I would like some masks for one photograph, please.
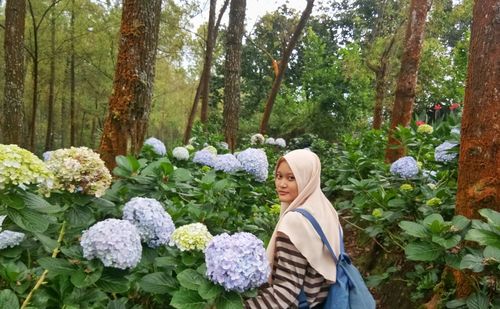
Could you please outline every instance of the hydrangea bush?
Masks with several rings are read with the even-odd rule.
[[[207,269],[206,273],[208,278],[215,283],[222,285],[226,290],[242,292],[258,287],[266,282],[270,274],[270,269],[265,250],[263,246],[263,242],[250,233],[241,232],[230,235],[226,233],[215,236],[208,245],[205,251],[205,260]]]
[[[111,175],[98,154],[86,147],[73,147],[66,149],[59,149],[51,152],[50,157],[46,162],[48,169],[55,175],[57,188],[67,191],[71,193],[78,192],[99,197],[103,195],[105,191],[111,184]]]
[[[166,212],[160,202],[154,199],[149,198],[135,197],[125,204],[123,211],[123,219],[130,222],[136,226],[142,241],[146,242],[149,247],[155,248],[161,245],[167,245],[170,239],[171,234],[176,229],[170,215]]]
[[[141,242],[139,232],[135,226],[127,220],[112,219],[108,219],[95,224],[83,232],[80,243],[83,250],[83,256],[87,259],[91,259],[96,258],[102,261],[105,266],[122,269],[133,268],[140,262],[142,251]]]

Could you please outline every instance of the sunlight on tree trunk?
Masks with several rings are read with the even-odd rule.
[[[2,113],[3,120],[2,125],[3,139],[3,143],[21,145],[23,134],[23,119],[24,73],[24,34],[25,26],[26,4],[24,0],[10,0],[6,2],[5,13],[5,35],[4,39],[5,59],[5,77],[4,100],[4,107]]]
[[[388,143],[385,156],[386,162],[393,162],[404,155],[405,150],[398,140],[394,139],[394,131],[399,125],[406,126],[410,123],[415,97],[415,93],[418,71],[421,55],[426,19],[430,5],[427,0],[411,0],[405,39],[404,49],[401,62],[401,66],[398,78],[393,109],[392,112]]]
[[[314,0],[308,0],[307,5],[302,14],[299,22],[285,50],[284,50],[282,59],[278,63],[278,74],[275,78],[273,82],[272,88],[267,100],[265,107],[264,113],[262,118],[259,131],[261,134],[265,134],[266,132],[269,120],[273,107],[274,103],[284,76],[289,60],[293,50],[294,49],[311,13],[314,4]]]
[[[161,0],[144,1],[136,0],[125,0],[123,5],[122,20],[120,30],[120,44],[112,94],[109,101],[109,110],[104,125],[99,151],[108,168],[112,169],[115,165],[115,157],[129,153],[137,154],[142,146],[146,132],[149,115],[151,108],[156,56],[161,8]]]
[[[471,218],[480,218],[478,211],[483,208],[490,208],[500,212],[500,156],[498,152],[500,148],[500,122],[498,118],[500,99],[498,88],[500,81],[498,61],[499,49],[500,27],[498,20],[498,1],[491,0],[476,1],[474,6],[468,65],[468,70],[461,128],[457,197],[455,211],[457,215],[461,215]],[[467,275],[456,271],[455,276],[457,283],[457,296],[461,298],[470,294],[472,287]]]

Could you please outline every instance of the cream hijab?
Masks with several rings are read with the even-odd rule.
[[[330,202],[323,193],[320,186],[321,163],[317,155],[309,150],[302,149],[291,151],[283,157],[289,165],[297,182],[298,188],[298,195],[292,203],[281,203],[281,209],[280,218],[273,233],[267,249],[267,255],[272,266],[274,259],[276,238],[279,233],[286,234],[294,245],[307,260],[314,269],[324,276],[324,278],[333,282],[336,280],[336,265],[329,251],[323,244],[320,237],[307,219],[301,213],[290,211],[299,207],[305,209],[311,213],[319,223],[335,253],[337,257],[340,251],[339,232],[339,224],[338,214]]]

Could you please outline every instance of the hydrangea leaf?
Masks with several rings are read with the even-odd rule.
[[[156,294],[165,294],[175,288],[177,284],[175,279],[169,276],[163,272],[155,272],[157,273],[152,273],[145,276],[139,281],[140,288],[146,292]]]
[[[490,308],[489,305],[489,300],[488,296],[483,294],[479,292],[476,292],[468,298],[466,302],[468,309],[483,309]]]
[[[110,293],[124,293],[129,290],[130,286],[129,280],[125,277],[126,272],[121,270],[108,268],[104,270],[100,279],[96,282],[96,286],[103,291]]]
[[[175,170],[174,169],[172,176],[175,182],[187,182],[191,180],[192,178],[192,176],[189,170],[183,168],[179,168]]]
[[[428,233],[427,228],[420,224],[415,222],[407,221],[403,221],[399,223],[399,226],[408,234],[415,237],[420,238],[424,238],[428,236]]]
[[[202,309],[206,308],[206,303],[199,295],[196,291],[185,289],[180,289],[179,291],[175,292],[170,303],[171,306],[178,309]]]
[[[487,230],[477,229],[471,229],[473,230],[469,230],[465,237],[466,240],[469,240],[477,242],[482,245],[489,245],[494,246],[500,248],[500,235],[497,234],[493,232]]]
[[[40,266],[47,270],[51,273],[54,274],[71,275],[76,269],[70,262],[65,259],[61,259],[49,257],[45,257],[37,260]]]
[[[444,250],[441,246],[433,243],[423,242],[417,243],[411,243],[407,245],[405,249],[405,253],[408,259],[418,261],[433,261],[440,257]]]
[[[205,278],[193,269],[186,269],[177,275],[177,279],[181,285],[182,286],[188,289],[194,290],[198,290],[201,284],[203,284],[206,280]]]
[[[460,269],[470,269],[475,272],[481,272],[484,268],[483,262],[483,258],[481,256],[477,256],[472,254],[468,254],[463,257],[461,262],[460,265]]]
[[[18,309],[19,307],[19,301],[16,295],[12,290],[8,289],[3,289],[5,290],[0,291],[0,308]]]
[[[487,219],[489,223],[493,225],[498,229],[500,229],[500,212],[494,211],[496,210],[485,208],[487,209],[483,209],[479,210],[480,215]]]
[[[99,280],[102,274],[103,269],[102,265],[101,267],[90,267],[84,268],[86,269],[81,268],[76,271],[73,272],[70,278],[71,282],[74,286],[78,288],[82,288],[90,286]]]
[[[49,225],[50,220],[43,215],[37,212],[25,209],[17,210],[10,208],[7,210],[9,218],[21,228],[27,231],[34,232],[38,232],[42,233],[46,231]]]
[[[223,290],[223,288],[219,285],[214,284],[207,280],[205,280],[199,287],[198,292],[201,297],[206,300],[211,300],[216,298]]]
[[[219,297],[219,298],[216,304],[216,308],[219,309],[242,309],[243,307],[243,303],[241,298],[238,293],[232,292],[230,293],[225,293]]]

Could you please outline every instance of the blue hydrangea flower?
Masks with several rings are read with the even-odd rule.
[[[224,154],[222,155],[217,155],[217,156],[214,162],[214,169],[216,170],[223,171],[227,173],[233,173],[242,169],[242,166],[240,162],[233,154]]]
[[[268,168],[269,166],[266,154],[262,149],[249,148],[237,154],[237,158],[242,165],[243,169],[247,172],[253,175],[256,181],[263,182],[267,179],[268,175]]]
[[[460,135],[460,129],[461,128],[455,127],[451,129],[450,132],[451,134]]]
[[[275,140],[275,145],[280,146],[278,147],[285,148],[286,146],[286,141],[282,138],[278,138],[276,139]]]
[[[187,148],[183,147],[175,147],[172,152],[173,156],[178,160],[184,161],[189,159],[189,152]]]
[[[263,242],[253,235],[245,232],[236,233],[231,236],[225,233],[215,236],[208,244],[205,250],[205,261],[207,269],[206,274],[209,279],[213,282],[222,285],[228,291],[235,291],[242,292],[259,286],[266,282],[270,273],[270,269],[265,250],[263,246]]]
[[[205,165],[212,167],[214,166],[214,164],[216,157],[213,153],[207,150],[201,150],[194,153],[193,162],[198,164]]]
[[[456,158],[457,154],[458,153],[450,152],[448,151],[453,148],[458,145],[457,144],[452,142],[445,141],[440,145],[435,148],[435,153],[434,155],[435,161],[442,162],[449,162]]]
[[[155,248],[161,245],[167,245],[170,239],[171,234],[175,230],[175,226],[170,215],[166,212],[161,203],[154,199],[138,197],[135,197],[125,204],[123,211],[123,219],[129,221],[137,227],[141,240],[147,243],[149,247]]]
[[[418,174],[419,170],[417,163],[417,162],[413,157],[409,156],[405,156],[392,163],[391,168],[390,166],[390,171],[392,174],[406,179],[414,177]]]
[[[7,248],[11,248],[16,246],[20,244],[24,239],[26,234],[7,230],[5,231],[0,232],[0,250]]]
[[[144,143],[144,145],[149,145],[153,151],[157,154],[161,156],[164,156],[166,153],[166,147],[164,143],[158,139],[157,139],[153,137],[149,137]]]
[[[142,248],[139,233],[136,227],[130,221],[115,219],[108,219],[95,224],[83,232],[80,243],[83,249],[83,256],[87,259],[99,258],[106,267],[112,267],[121,269],[134,268],[140,261],[142,253]]]
[[[42,156],[42,157],[44,161],[48,161],[49,160],[52,153],[52,151],[47,151],[43,153]]]

